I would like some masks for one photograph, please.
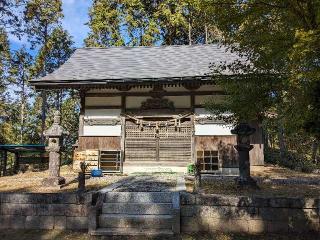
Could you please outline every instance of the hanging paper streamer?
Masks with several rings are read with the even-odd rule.
[[[166,126],[164,127],[174,126],[177,130],[177,128],[181,128],[181,120],[191,115],[193,113],[189,113],[184,115],[180,115],[177,117],[171,117],[174,118],[166,121],[149,121],[140,119],[136,117],[125,114],[126,117],[131,119],[134,120],[137,125],[139,125],[140,130],[142,131],[144,126],[153,127],[155,127],[155,129],[158,133],[160,127]]]

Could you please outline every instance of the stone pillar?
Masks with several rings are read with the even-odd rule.
[[[249,151],[253,149],[253,145],[250,145],[250,135],[252,135],[256,130],[248,125],[247,123],[241,123],[234,128],[236,129],[231,130],[231,133],[237,135],[237,144],[234,148],[238,151],[239,167],[239,177],[237,178],[237,182],[239,187],[248,186],[257,187],[256,182],[251,176],[250,173],[250,164]]]
[[[48,140],[48,145],[45,150],[49,152],[49,176],[42,181],[43,185],[48,186],[57,186],[61,185],[65,183],[65,178],[61,177],[60,174],[60,169],[61,157],[60,152],[63,139],[63,135],[67,134],[69,133],[65,131],[60,124],[61,120],[61,116],[59,112],[60,111],[56,111],[54,115],[54,120],[53,124],[49,129],[44,132],[44,134]]]

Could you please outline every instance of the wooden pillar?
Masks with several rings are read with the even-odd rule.
[[[15,152],[15,160],[14,169],[17,174],[19,170],[19,153],[17,152]]]
[[[195,97],[194,93],[191,93],[190,98],[190,108],[193,114],[194,112],[195,108],[194,110],[195,102]]]
[[[192,127],[191,134],[192,134],[191,137],[191,159],[192,163],[196,163],[196,153],[195,148],[196,150],[195,145],[195,118],[193,114],[190,119],[191,119],[191,129]]]
[[[126,97],[127,96],[123,95],[121,97],[121,112],[124,113],[125,113],[126,109]]]
[[[82,90],[80,92],[80,107],[79,124],[79,130],[78,134],[80,136],[78,137],[83,136],[84,123],[85,107],[85,92],[86,91]]]
[[[121,144],[121,166],[120,168],[122,173],[123,169],[123,163],[125,159],[125,125],[126,121],[124,116],[121,116],[121,140],[120,138]]]

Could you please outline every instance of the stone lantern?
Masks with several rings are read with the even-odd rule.
[[[237,136],[237,144],[234,148],[238,151],[239,161],[239,177],[237,180],[239,186],[253,186],[257,187],[256,182],[250,175],[250,164],[249,151],[253,149],[253,145],[250,145],[250,135],[254,134],[256,130],[256,129],[251,127],[246,123],[241,123],[235,127],[231,132],[232,134],[236,134]]]
[[[60,167],[61,159],[60,150],[62,143],[63,139],[63,135],[65,135],[69,134],[68,132],[64,130],[60,124],[61,120],[61,116],[58,110],[54,114],[54,120],[53,124],[49,129],[44,132],[44,134],[48,140],[48,145],[45,150],[49,152],[49,175],[47,178],[43,179],[43,185],[48,186],[57,186],[61,185],[65,183],[65,178],[61,177],[60,174]]]

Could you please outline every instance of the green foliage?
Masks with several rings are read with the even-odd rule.
[[[22,22],[20,18],[19,20],[19,15],[21,8],[25,3],[25,0],[1,0],[0,3],[0,29],[4,29],[9,33],[13,34],[19,37],[21,36],[21,28]]]
[[[29,0],[26,5],[25,12],[26,32],[29,38],[30,42],[33,46],[39,45],[45,45],[47,41],[50,34],[60,21],[63,16],[62,11],[62,4],[61,0]]]
[[[223,103],[212,100],[207,107],[211,111],[221,117],[226,111],[234,114],[231,119],[234,122],[258,120],[260,122],[273,121],[275,126],[266,128],[265,131],[271,131],[268,136],[276,139],[278,143],[276,147],[280,148],[281,161],[288,162],[302,170],[301,162],[309,166],[311,156],[317,154],[317,144],[320,140],[320,93],[320,66],[319,62],[320,42],[320,4],[317,0],[303,1],[280,0],[262,1],[255,0],[243,1],[233,0],[226,2],[215,0],[206,1],[208,13],[213,16],[213,20],[220,31],[224,41],[232,50],[239,53],[245,61],[228,64],[224,63],[220,66],[213,66],[213,74],[220,86],[229,94]],[[224,71],[232,72],[228,79],[219,78]],[[301,150],[303,143],[307,143],[309,148]],[[311,149],[312,144],[315,148]]]
[[[161,1],[123,0],[118,1],[112,0],[96,0],[89,12],[90,17],[89,26],[91,31],[89,35],[85,40],[86,46],[98,47],[131,45],[132,46],[149,46],[157,44],[165,44],[169,45],[178,44],[199,43],[203,43],[206,41],[205,36],[206,28],[209,41],[216,40],[219,36],[215,35],[216,29],[204,11],[205,6],[201,0],[182,0],[178,1],[168,0]]]
[[[65,146],[64,150],[63,161],[64,163],[68,163],[72,162],[72,152],[73,154],[72,148],[73,144],[75,144],[78,138],[78,131],[79,123],[78,125],[80,108],[79,102],[80,102],[78,95],[73,92],[71,92],[68,97],[64,100],[61,107],[62,121],[62,125],[69,133],[69,135],[65,137],[64,142],[64,146]]]
[[[52,72],[65,62],[71,55],[74,51],[74,48],[72,46],[74,43],[69,33],[60,26],[57,27],[53,29],[51,34],[47,36],[46,44],[42,45],[38,52],[33,69],[33,75],[37,76],[36,75],[41,72],[45,63],[45,72],[50,73]]]

